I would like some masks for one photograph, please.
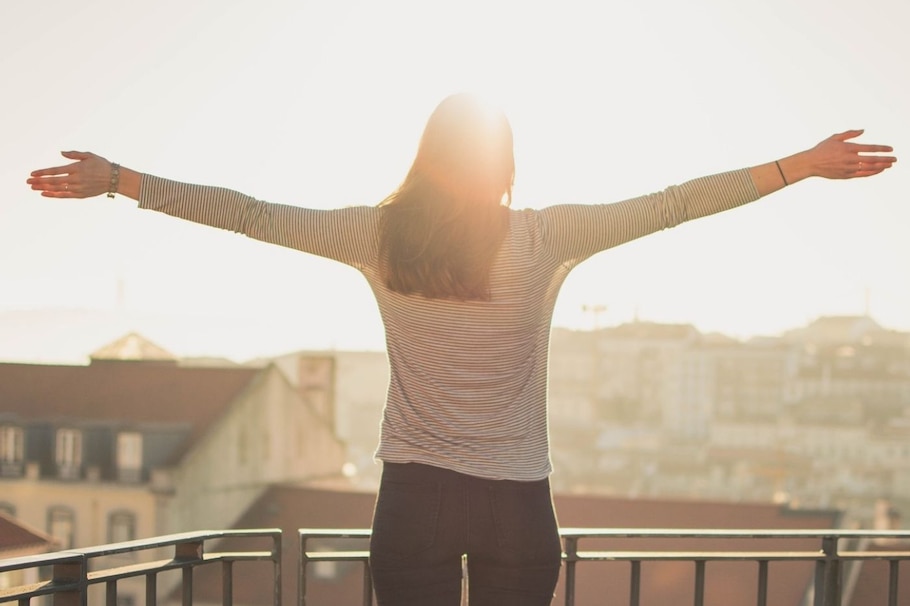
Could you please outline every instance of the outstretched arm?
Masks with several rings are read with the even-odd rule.
[[[658,192],[614,203],[555,205],[541,211],[544,241],[554,260],[564,264],[575,264],[598,252],[682,223],[728,210],[756,200],[791,184],[813,176],[835,179],[844,179],[876,175],[893,165],[897,158],[881,154],[892,151],[890,146],[856,144],[848,141],[863,132],[854,130],[834,135],[806,150],[781,159],[752,167],[694,179]]]
[[[852,143],[848,141],[861,135],[864,130],[850,130],[832,136],[822,141],[812,148],[778,160],[750,168],[750,173],[760,196],[764,196],[809,177],[821,177],[831,179],[846,179],[876,175],[891,167],[896,160],[894,156],[879,155],[894,151],[890,146]]]
[[[894,156],[880,154],[893,152],[891,146],[853,143],[849,141],[861,135],[864,130],[851,130],[830,136],[810,149],[770,162],[750,168],[750,174],[761,197],[809,177],[820,177],[832,179],[846,179],[876,175],[891,167],[896,160]],[[141,174],[125,167],[119,167],[119,177],[115,192],[111,192],[112,163],[90,152],[62,151],[64,157],[75,161],[69,164],[33,171],[27,181],[33,190],[40,191],[42,196],[60,198],[86,198],[108,193],[118,193],[138,201],[140,190]]]
[[[139,207],[197,223],[242,234],[261,241],[291,248],[338,261],[362,269],[375,257],[376,208],[360,206],[329,210],[323,210],[266,202],[227,188],[181,183],[141,173],[115,165],[97,155],[85,152],[63,152],[63,156],[76,161],[71,164],[34,171],[27,182],[44,196],[56,198],[81,198],[118,193],[139,201]]]

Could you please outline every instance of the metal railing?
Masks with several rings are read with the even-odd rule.
[[[582,563],[627,562],[629,606],[640,606],[645,579],[644,562],[683,562],[692,564],[690,587],[695,606],[704,605],[709,567],[724,562],[754,563],[754,602],[759,606],[769,605],[769,567],[797,563],[807,566],[802,606],[841,606],[844,595],[851,593],[851,567],[873,559],[887,563],[886,588],[888,606],[908,604],[908,595],[898,596],[900,570],[910,565],[910,531],[619,529],[565,528],[560,530],[564,548],[561,596],[566,606],[575,606],[580,593],[578,567]],[[210,564],[221,563],[221,601],[226,606],[234,604],[234,563],[249,561],[269,562],[272,569],[272,587],[258,583],[264,593],[254,601],[282,605],[281,531],[273,529],[192,532],[42,555],[0,560],[0,577],[27,570],[35,579],[6,588],[0,582],[0,603],[17,602],[19,606],[51,600],[54,606],[87,606],[90,590],[103,593],[106,606],[117,606],[119,582],[133,578],[144,584],[146,606],[157,604],[160,578],[165,573],[181,574],[167,594],[178,595],[184,606],[193,604],[194,570]],[[371,535],[368,529],[302,529],[298,531],[297,605],[306,606],[311,581],[309,567],[320,562],[348,562],[362,569],[361,605],[374,603],[366,543]],[[232,550],[217,550],[223,543],[231,545]]]
[[[0,560],[0,575],[27,572],[37,579],[28,583],[0,589],[0,603],[16,602],[21,606],[26,606],[48,595],[54,606],[86,606],[89,602],[89,590],[94,587],[103,587],[105,606],[117,606],[119,582],[137,577],[144,580],[145,603],[150,606],[158,603],[159,576],[170,571],[176,571],[183,575],[179,582],[182,604],[188,606],[193,602],[193,571],[202,566],[220,563],[222,570],[222,601],[226,606],[233,603],[233,566],[238,561],[264,561],[272,563],[273,581],[268,600],[277,605],[281,603],[281,531],[276,529],[204,531],[178,534],[54,553]],[[231,539],[232,543],[261,544],[265,540],[270,549],[248,549],[232,551],[206,551],[206,547],[226,539]],[[171,554],[162,559],[161,554]]]
[[[577,565],[583,562],[629,562],[629,606],[640,606],[642,583],[642,562],[693,562],[692,586],[694,606],[702,606],[705,602],[706,569],[709,563],[738,561],[755,563],[756,586],[755,603],[759,606],[768,606],[769,566],[770,562],[809,562],[815,567],[802,603],[807,606],[841,606],[847,564],[869,560],[888,561],[887,606],[898,606],[898,581],[901,562],[910,562],[910,531],[810,530],[735,530],[562,528],[560,532],[564,547],[564,569],[563,590],[565,606],[575,606],[578,591]],[[308,564],[324,561],[361,562],[363,569],[363,606],[370,606],[373,602],[368,553],[362,549],[345,549],[337,541],[359,543],[369,538],[371,532],[365,529],[347,530],[301,529],[299,533],[298,606],[307,606]],[[659,549],[608,549],[582,550],[580,545],[586,541],[627,543],[660,540],[664,542]],[[789,541],[810,541],[817,546],[810,549],[794,549],[766,546],[771,539],[778,543]],[[324,545],[336,541],[331,549],[310,550],[314,541]],[[894,549],[866,549],[872,541],[883,547],[890,542]],[[668,542],[679,542],[679,548],[671,547]],[[744,540],[752,547],[745,549],[741,546]],[[725,542],[732,543],[727,548],[717,546]],[[902,604],[907,604],[907,596],[903,596]],[[711,547],[697,547],[699,542]]]

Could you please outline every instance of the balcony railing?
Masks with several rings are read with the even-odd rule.
[[[769,605],[769,567],[799,564],[813,568],[799,606],[842,606],[842,597],[850,592],[851,568],[869,559],[887,562],[883,593],[889,606],[910,603],[908,594],[898,596],[900,571],[910,565],[910,531],[604,529],[566,528],[560,530],[565,550],[561,597],[565,606],[581,606],[578,567],[582,563],[622,562],[628,565],[627,586],[629,606],[640,606],[646,578],[643,563],[672,562],[692,564],[689,582],[693,604],[703,606],[711,578],[707,571],[723,562],[753,563],[752,604]],[[91,590],[100,593],[106,606],[117,606],[119,582],[138,578],[145,586],[145,605],[158,604],[160,576],[175,571],[181,575],[168,595],[179,594],[183,606],[193,604],[194,571],[201,567],[221,564],[221,602],[226,606],[234,604],[233,567],[236,562],[255,561],[271,563],[272,583],[257,583],[257,603],[282,604],[281,531],[272,529],[188,533],[0,561],[0,603],[13,602],[27,606],[48,600],[55,606],[87,606]],[[320,562],[352,562],[361,568],[362,590],[360,603],[364,606],[374,603],[366,546],[370,530],[302,529],[298,531],[297,605],[308,606],[308,589],[314,582],[311,569]],[[12,575],[28,571],[33,578],[26,582],[4,587]],[[222,540],[231,540],[232,551],[217,551]]]
[[[814,573],[799,606],[841,606],[848,565],[868,560],[883,560],[888,563],[887,606],[910,605],[910,596],[903,595],[898,602],[898,586],[900,563],[910,562],[910,531],[734,530],[562,528],[560,532],[564,547],[563,598],[565,606],[576,606],[578,564],[584,562],[627,562],[629,566],[628,582],[629,606],[640,606],[643,582],[642,567],[643,562],[692,562],[691,586],[694,606],[704,606],[708,563],[751,562],[755,564],[755,592],[753,604],[769,606],[769,566],[771,562],[801,562],[814,564]],[[308,565],[321,561],[360,562],[362,566],[363,606],[373,604],[368,552],[356,548],[345,549],[344,541],[362,545],[369,536],[369,530],[337,530],[301,529],[299,533],[298,606],[307,606]],[[777,546],[789,542],[814,543],[814,548],[794,549],[768,546],[773,541]],[[663,541],[659,550],[645,547],[629,549],[628,544],[651,542]],[[615,543],[616,548],[581,549],[582,543]],[[331,549],[311,550],[312,543],[324,544],[336,540]],[[868,550],[875,543],[879,549]]]
[[[118,606],[118,584],[126,579],[137,578],[144,580],[146,605],[151,606],[158,603],[159,576],[175,570],[183,575],[179,583],[183,606],[192,605],[194,569],[221,563],[223,604],[233,604],[233,564],[244,561],[266,561],[272,563],[273,579],[270,596],[263,603],[281,604],[281,532],[277,530],[230,530],[226,531],[185,533],[69,551],[10,559],[0,561],[0,578],[17,573],[29,573],[36,578],[30,582],[5,588],[0,583],[0,603],[17,601],[20,606],[26,606],[49,595],[54,606],[85,606],[89,603],[89,593],[94,587],[103,589],[105,606]],[[269,550],[253,549],[226,552],[206,551],[207,546],[230,538],[259,545],[265,539],[271,545]]]

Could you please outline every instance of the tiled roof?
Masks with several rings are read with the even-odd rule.
[[[91,360],[124,360],[169,361],[176,362],[177,358],[172,354],[144,337],[136,333],[130,333],[90,354]]]
[[[75,366],[0,363],[0,420],[6,417],[25,422],[37,420],[137,424],[143,423],[188,425],[193,428],[190,443],[210,425],[251,382],[260,370],[241,367],[227,368],[187,367],[140,362]]]
[[[0,511],[0,558],[7,558],[19,555],[28,555],[49,552],[55,547],[53,538],[38,531],[30,528],[4,513]]]

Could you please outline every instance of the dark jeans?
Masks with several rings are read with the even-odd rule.
[[[561,564],[561,548],[548,480],[529,482],[486,480],[427,465],[385,463],[374,514],[370,550],[370,563],[376,597],[380,606],[458,606],[461,600],[462,578],[462,556],[466,554],[469,606],[545,606],[551,603]]]

